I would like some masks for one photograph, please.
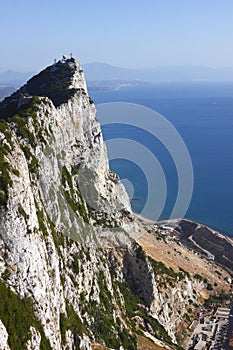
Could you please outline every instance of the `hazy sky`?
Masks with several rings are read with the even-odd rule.
[[[233,0],[88,0],[0,0],[0,27],[1,31],[0,50],[0,71],[11,69],[25,71],[37,71],[53,62],[54,58],[60,58],[64,53],[69,54],[70,52],[82,63],[97,61],[104,62],[114,65],[128,67],[152,67],[160,65],[181,65],[185,64],[202,65],[213,67],[233,66]]]

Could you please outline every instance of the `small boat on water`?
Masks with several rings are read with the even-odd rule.
[[[129,199],[131,200],[129,201],[138,200],[141,198],[137,197],[133,197]]]

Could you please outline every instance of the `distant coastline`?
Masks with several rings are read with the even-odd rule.
[[[89,92],[91,92],[96,91],[96,92],[100,91],[104,92],[105,91],[117,91],[122,88],[127,87],[133,87],[151,84],[152,83],[144,81],[126,80],[90,80],[92,81],[87,81],[87,84]]]

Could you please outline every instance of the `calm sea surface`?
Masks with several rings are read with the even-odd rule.
[[[108,102],[127,102],[139,104],[153,109],[160,113],[173,124],[183,139],[191,156],[194,172],[194,188],[191,202],[186,214],[186,218],[203,223],[215,228],[233,237],[233,83],[202,83],[161,83],[157,84],[122,88],[118,91],[92,92],[90,94],[96,104]],[[159,219],[168,219],[174,205],[178,189],[178,184],[176,170],[174,163],[165,148],[155,142],[149,135],[141,133],[141,130],[126,128],[112,125],[107,127],[102,127],[105,140],[118,137],[134,139],[143,144],[155,154],[161,165],[165,174],[167,183],[167,197],[164,209]],[[123,159],[110,161],[111,168],[118,173],[121,178],[130,180],[134,187],[134,196],[138,199],[131,202],[134,212],[141,212],[145,204],[148,193],[148,188],[145,175],[135,164]],[[149,209],[147,216],[153,218],[153,208]]]

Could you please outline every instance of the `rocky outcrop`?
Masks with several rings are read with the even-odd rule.
[[[136,349],[136,332],[142,331],[166,342],[175,347],[175,331],[183,317],[188,303],[197,301],[201,284],[193,283],[187,275],[173,272],[145,255],[134,239],[142,228],[132,214],[128,197],[119,179],[109,168],[107,154],[100,127],[95,115],[95,107],[88,95],[81,67],[74,59],[60,61],[47,68],[32,79],[23,87],[0,104],[0,272],[1,276],[0,335],[4,348],[14,350],[19,342],[25,349],[92,349],[92,343],[98,343],[114,349]],[[160,287],[166,283],[170,285],[166,293]]]
[[[66,62],[61,62],[47,69],[29,81],[27,85],[17,92],[9,100],[18,98],[19,116],[13,117],[7,122],[3,122],[5,130],[1,134],[2,146],[7,145],[7,153],[4,158],[9,166],[7,174],[10,184],[1,188],[2,197],[5,197],[5,205],[2,198],[0,232],[2,243],[2,273],[6,278],[7,284],[23,298],[30,297],[34,303],[36,315],[40,319],[46,335],[53,349],[61,349],[60,314],[66,313],[67,301],[77,313],[80,308],[77,293],[89,294],[92,286],[97,290],[94,295],[98,300],[98,287],[94,277],[103,267],[102,256],[98,251],[98,231],[93,228],[102,220],[102,226],[124,226],[129,220],[122,212],[130,213],[130,204],[122,184],[118,179],[111,179],[106,150],[99,124],[95,117],[95,108],[88,97],[82,71],[76,61],[70,60]],[[47,97],[27,97],[24,105],[20,102],[22,90],[28,93],[46,92],[47,79],[43,80],[48,71],[56,77],[67,70],[72,77],[62,79],[60,89],[64,89],[68,80],[70,90],[75,92],[67,102],[56,107]],[[84,249],[88,249],[89,262],[85,260],[85,254],[79,263],[77,257]],[[48,96],[54,96],[50,84]],[[78,263],[83,270],[77,275]],[[64,236],[73,240],[67,244]],[[2,104],[5,108],[6,101]]]
[[[1,350],[10,350],[10,349],[7,343],[8,338],[8,334],[6,329],[4,325],[1,321],[0,319],[0,344],[1,344],[0,346]]]

